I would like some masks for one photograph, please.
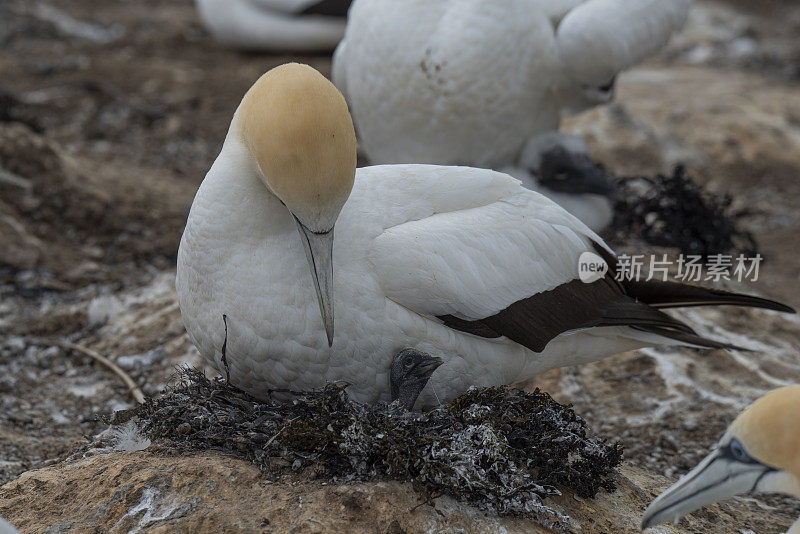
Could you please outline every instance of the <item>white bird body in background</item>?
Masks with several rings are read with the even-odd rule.
[[[355,169],[355,134],[344,100],[331,83],[311,68],[291,63],[268,72],[248,91],[238,109],[222,149],[196,194],[180,245],[176,286],[186,331],[205,359],[222,373],[221,350],[226,339],[222,315],[227,315],[226,359],[232,383],[262,398],[271,389],[310,389],[338,380],[350,383],[349,392],[358,401],[389,400],[389,369],[394,356],[408,346],[443,360],[419,397],[422,407],[449,400],[471,387],[515,383],[556,367],[584,363],[646,345],[684,343],[706,346],[722,346],[694,334],[689,327],[654,308],[661,306],[731,303],[791,310],[766,300],[672,284],[641,284],[623,287],[608,274],[592,284],[578,281],[578,257],[585,252],[597,252],[613,263],[614,257],[600,238],[580,221],[543,196],[522,187],[517,180],[492,170],[422,165],[394,165]]]
[[[0,518],[0,534],[20,534],[18,530],[12,525],[6,521],[2,518]]]
[[[344,34],[350,0],[195,0],[199,12],[204,23],[216,40],[225,45],[237,48],[256,50],[260,49],[293,51],[297,52],[331,50],[338,44]]]
[[[355,0],[349,13],[347,31],[334,56],[333,80],[348,99],[365,156],[374,164],[408,163],[453,164],[498,169],[515,165],[527,171],[519,160],[524,147],[538,136],[557,131],[562,114],[577,112],[611,100],[615,75],[661,48],[685,20],[691,0],[606,0],[568,1],[538,0],[405,0]],[[575,173],[574,192],[584,193],[581,174]]]

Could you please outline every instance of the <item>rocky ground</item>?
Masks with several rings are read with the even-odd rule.
[[[307,473],[288,473],[279,480],[264,480],[253,465],[214,452],[176,458],[169,451],[119,452],[65,460],[76,448],[107,427],[97,417],[133,405],[132,395],[119,377],[65,340],[110,358],[150,396],[161,390],[176,364],[198,364],[196,352],[184,334],[172,284],[178,240],[193,193],[218,150],[232,114],[242,94],[259,74],[277,64],[296,58],[329,73],[328,56],[293,57],[235,53],[216,46],[202,30],[190,0],[154,0],[147,2],[72,0],[10,0],[0,4],[0,222],[0,484],[0,515],[30,532],[178,530],[293,532],[358,531],[367,532],[536,531],[529,522],[491,517],[444,497],[426,501],[409,486],[388,481],[341,485],[310,479]],[[800,37],[800,10],[791,0],[696,1],[686,30],[659,56],[620,77],[616,103],[570,119],[564,128],[587,137],[594,157],[618,174],[656,174],[682,161],[708,190],[730,193],[767,258],[757,282],[736,289],[761,293],[800,307]],[[800,381],[800,319],[768,312],[729,309],[690,311],[687,318],[702,331],[754,349],[752,353],[654,349],[620,355],[592,365],[552,371],[536,382],[561,402],[571,402],[597,431],[620,439],[627,452],[617,491],[586,502],[566,494],[555,503],[574,519],[576,532],[636,532],[641,511],[652,497],[695,463],[742,407],[770,388]],[[656,532],[783,532],[800,511],[791,499],[746,497],[715,506]]]

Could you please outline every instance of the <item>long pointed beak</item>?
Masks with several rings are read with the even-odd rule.
[[[747,463],[739,462],[723,456],[718,449],[711,453],[691,471],[653,501],[645,511],[642,522],[642,530],[661,523],[675,520],[704,506],[744,493],[755,491],[762,477],[775,470],[760,463]]]
[[[295,217],[298,228],[312,275],[317,295],[319,307],[327,337],[329,347],[332,346],[334,334],[333,280],[333,263],[332,259],[334,236],[334,228],[324,233],[316,233],[308,229]]]

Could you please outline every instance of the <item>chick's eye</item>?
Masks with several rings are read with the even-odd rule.
[[[403,360],[403,364],[406,368],[410,368],[413,364],[413,358],[409,355],[410,356],[405,356]]]
[[[746,451],[744,447],[737,439],[733,439],[729,445],[729,449],[734,459],[741,462],[746,462],[750,461],[750,457]]]

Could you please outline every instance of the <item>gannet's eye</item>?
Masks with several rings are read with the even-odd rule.
[[[732,457],[737,461],[746,463],[751,461],[752,459],[746,451],[744,447],[737,439],[733,439],[729,444],[728,449]]]
[[[406,369],[410,369],[413,365],[413,356],[409,354],[410,355],[406,355],[403,359],[403,365]]]
[[[615,80],[613,77],[612,80],[606,84],[598,87],[599,90],[603,92],[608,92],[610,91],[614,88]]]

